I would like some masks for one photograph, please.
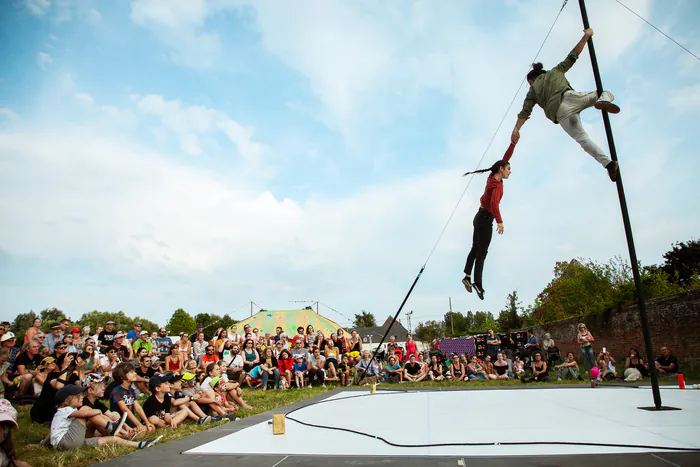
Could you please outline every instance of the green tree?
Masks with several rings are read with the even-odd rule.
[[[518,300],[517,289],[508,295],[506,302],[506,308],[501,311],[497,319],[498,325],[501,331],[516,330],[521,329],[523,325],[523,319],[520,315],[522,312],[522,303]]]
[[[485,333],[490,328],[494,329],[494,331],[499,331],[498,323],[491,312],[478,311],[474,313],[474,321],[473,326],[470,330],[471,333]]]
[[[228,329],[229,328],[233,325],[237,323],[237,321],[232,318],[229,314],[225,314],[221,319],[221,327],[224,328]]]
[[[24,336],[26,332],[33,323],[34,319],[38,317],[36,313],[30,310],[31,311],[27,313],[23,313],[19,314],[11,324],[10,329],[15,335],[17,344],[21,344],[24,340]]]
[[[447,312],[444,316],[445,334],[450,337],[454,337],[465,336],[469,331],[470,323],[464,314],[457,312]]]
[[[361,314],[355,314],[354,317],[353,327],[358,328],[374,327],[377,326],[375,317],[372,313],[362,310]]]
[[[181,332],[191,333],[196,331],[196,323],[194,319],[191,315],[181,308],[178,308],[173,314],[166,325],[166,328],[172,336]]]
[[[46,308],[40,312],[40,316],[42,320],[42,329],[48,330],[52,326],[59,323],[64,319],[69,319],[62,310],[54,307],[50,308]]]
[[[439,339],[445,336],[445,326],[443,321],[430,320],[423,323],[424,322],[419,323],[415,330],[415,332],[421,341],[427,343],[431,342],[436,339]]]
[[[673,282],[684,287],[690,286],[692,282],[697,282],[700,277],[700,239],[692,239],[686,242],[679,242],[673,245],[671,249],[663,255],[665,261],[662,268],[668,275]]]

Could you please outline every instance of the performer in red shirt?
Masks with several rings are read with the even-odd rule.
[[[509,178],[511,171],[509,161],[512,156],[515,145],[512,143],[508,148],[502,160],[497,161],[489,168],[467,173],[463,175],[490,172],[484,193],[480,199],[480,207],[473,221],[474,230],[472,247],[467,259],[464,270],[465,276],[462,281],[467,291],[472,293],[472,287],[482,301],[484,297],[484,290],[482,284],[482,274],[485,260],[491,240],[493,220],[497,220],[497,234],[503,234],[504,228],[499,208],[500,201],[503,195],[503,180]],[[471,280],[472,269],[474,269],[474,281]]]

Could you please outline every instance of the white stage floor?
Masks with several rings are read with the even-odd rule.
[[[352,397],[362,393],[348,391],[334,396],[323,402],[297,410],[290,416],[306,423],[351,429],[384,438],[393,443],[402,444],[538,442],[577,442],[642,445],[687,448],[700,448],[700,390],[662,390],[663,405],[683,409],[679,411],[643,411],[636,407],[653,405],[651,390],[647,388],[576,388],[536,389],[441,391],[419,392],[380,392],[362,397]],[[272,426],[265,422],[239,431],[185,452],[185,454],[257,454],[355,456],[486,456],[596,454],[664,451],[659,449],[551,444],[425,447],[395,447],[378,439],[346,432],[306,426],[287,418],[285,435],[272,435]]]

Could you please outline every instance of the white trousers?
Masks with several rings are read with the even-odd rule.
[[[567,91],[565,92],[557,113],[557,119],[561,127],[590,155],[595,158],[598,163],[605,167],[612,161],[602,150],[598,145],[592,141],[584,129],[580,117],[580,112],[585,109],[593,106],[598,99],[598,95],[596,91],[586,93],[584,92]]]

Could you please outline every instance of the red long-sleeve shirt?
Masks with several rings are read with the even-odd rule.
[[[481,206],[494,215],[497,223],[502,223],[499,205],[503,195],[503,182],[495,179],[494,175],[490,175],[487,180],[485,191],[480,200]],[[506,151],[502,160],[509,161],[513,154],[515,145],[511,143]]]

